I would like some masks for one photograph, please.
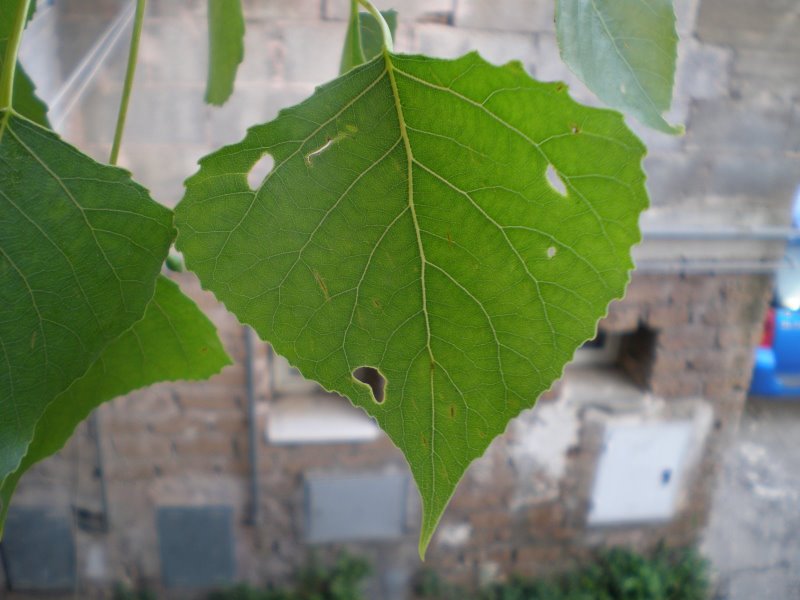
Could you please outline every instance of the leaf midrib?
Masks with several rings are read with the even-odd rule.
[[[430,440],[431,476],[431,499],[435,499],[436,491],[436,470],[434,462],[436,454],[435,445],[435,439],[436,427],[434,374],[436,363],[431,344],[431,330],[427,304],[426,279],[426,266],[427,262],[421,237],[421,230],[416,211],[414,200],[413,169],[414,159],[394,71],[394,67],[388,50],[384,47],[383,52],[386,68],[390,83],[401,136],[406,154],[407,164],[407,200],[413,223],[415,235],[420,255],[420,273],[422,312],[424,316],[426,329],[426,346],[430,362],[429,374],[431,398],[430,405],[431,432]]]

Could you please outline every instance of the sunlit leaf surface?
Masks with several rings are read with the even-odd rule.
[[[516,62],[497,68],[474,53],[453,61],[383,54],[319,89],[305,103],[283,111],[275,121],[251,128],[243,140],[204,158],[176,212],[179,245],[191,270],[243,321],[251,325],[307,377],[346,396],[374,417],[406,456],[421,493],[424,510],[420,546],[423,553],[458,482],[470,464],[522,409],[528,408],[558,377],[578,346],[593,335],[611,300],[622,296],[632,267],[630,248],[639,240],[638,217],[647,204],[641,161],[645,149],[616,112],[580,106],[570,98],[564,85],[534,82]],[[382,401],[352,375],[359,367],[373,367],[387,380]],[[256,190],[249,187],[246,175],[266,153],[271,155],[275,166]]]

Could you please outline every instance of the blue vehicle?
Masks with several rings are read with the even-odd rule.
[[[755,366],[749,394],[767,396],[800,398],[800,237],[796,237],[788,242],[785,260],[776,275],[775,296],[766,316],[763,339],[756,351]]]

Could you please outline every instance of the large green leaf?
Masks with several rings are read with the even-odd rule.
[[[370,13],[358,12],[355,2],[351,12],[351,17],[348,25],[340,68],[340,75],[361,64],[376,57],[382,51],[383,43],[381,28],[377,20]],[[393,10],[380,11],[389,28],[390,34],[394,36],[397,26],[397,12]]]
[[[638,216],[648,203],[641,164],[645,149],[616,112],[580,106],[568,96],[565,85],[534,82],[517,62],[497,68],[473,53],[455,61],[385,54],[320,88],[304,103],[283,111],[275,121],[251,128],[244,140],[205,157],[176,210],[178,242],[189,267],[242,321],[250,324],[307,377],[346,396],[374,417],[406,456],[421,493],[424,507],[420,549],[424,552],[445,507],[467,467],[522,409],[528,408],[557,379],[578,346],[592,336],[611,299],[622,297],[632,265],[629,248],[639,240]],[[352,373],[363,366],[376,368],[387,380],[382,403]],[[256,190],[249,188],[246,175],[266,152],[276,165]]]
[[[681,133],[682,127],[669,125],[661,116],[671,105],[678,39],[672,0],[557,0],[556,16],[557,36],[562,57],[569,66],[599,98],[609,105],[629,113],[644,124],[667,133]]]
[[[57,135],[9,111],[0,111],[0,366],[0,483],[18,466],[33,435],[34,427],[49,403],[83,375],[107,345],[142,317],[173,235],[171,212],[158,204],[122,169],[101,165],[61,140]]]
[[[244,57],[244,42],[245,24],[240,0],[209,0],[208,9],[209,47],[208,75],[205,101],[214,105],[223,105],[233,92],[237,70]]]
[[[20,64],[17,64],[14,83],[14,94],[13,103],[14,107],[20,114],[45,127],[49,127],[47,116],[47,106],[35,95],[35,86]],[[14,18],[22,0],[3,0],[0,4],[0,72],[2,69],[5,58],[8,40],[14,24]],[[35,10],[35,2],[30,5],[29,20]]]
[[[186,380],[206,379],[231,362],[217,336],[215,327],[188,297],[183,295],[174,283],[163,277],[159,277],[154,298],[148,306],[144,318],[107,347],[85,375],[59,396],[48,406],[36,427],[33,439],[20,465],[0,487],[0,534],[12,494],[21,476],[33,465],[60,450],[78,425],[95,408],[102,403],[141,387],[160,381],[181,379]]]

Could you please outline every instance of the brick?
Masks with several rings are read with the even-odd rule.
[[[565,515],[564,507],[558,503],[549,504],[535,507],[527,510],[525,516],[526,528],[532,530],[537,533],[543,533],[558,527],[563,522]]]
[[[126,461],[122,462],[115,462],[107,472],[108,480],[115,481],[146,480],[152,478],[156,472],[156,467],[152,462],[148,461],[143,462],[139,461]]]
[[[248,426],[247,418],[243,414],[237,413],[222,413],[215,415],[209,422],[207,427],[211,430],[227,434],[238,433],[246,431]]]
[[[115,453],[119,456],[124,458],[155,457],[166,455],[171,452],[171,446],[169,440],[165,438],[151,434],[141,433],[136,434],[115,435],[111,440]]]
[[[689,318],[689,307],[685,304],[671,304],[667,305],[658,305],[650,307],[646,312],[645,322],[652,328],[660,329],[682,325],[688,322]]]
[[[670,378],[666,377],[654,378],[650,381],[650,390],[656,396],[664,398],[684,398],[698,395],[702,393],[702,382],[703,378],[696,373],[687,373]]]
[[[759,341],[761,334],[761,329],[758,330],[758,339],[753,339],[752,333],[748,330],[739,326],[734,325],[726,327],[719,328],[719,343],[722,348],[739,347],[752,347]]]
[[[674,285],[670,278],[645,275],[640,275],[635,273],[626,291],[625,300],[627,302],[645,304],[643,303],[654,302],[668,298]]]
[[[191,389],[182,390],[178,400],[181,407],[185,410],[201,409],[202,410],[230,410],[234,408],[240,408],[244,406],[244,391],[236,388],[231,389],[221,386],[215,389],[209,382],[205,384],[192,386]]]
[[[176,453],[180,456],[201,456],[232,455],[234,450],[232,440],[227,436],[217,436],[206,433],[199,435],[193,439],[179,439],[174,442]]]
[[[152,432],[169,436],[177,434],[198,433],[202,428],[202,423],[190,413],[178,416],[168,419],[160,419],[151,424],[149,428]]]
[[[684,352],[673,353],[667,352],[658,352],[652,364],[653,375],[657,377],[664,376],[674,376],[684,371],[687,367],[687,358]]]
[[[492,29],[504,31],[541,31],[552,32],[554,28],[554,3],[546,0],[503,0],[503,2],[487,2],[483,0],[458,0],[454,16],[454,24],[458,27]]]
[[[729,355],[722,350],[710,349],[706,349],[698,352],[687,353],[687,365],[689,369],[696,371],[708,373],[712,373],[724,371],[728,369],[731,361]]]
[[[657,346],[658,350],[672,351],[702,348],[711,348],[716,346],[716,329],[710,326],[698,325],[684,325],[665,329],[660,332],[657,338]]]
[[[529,574],[536,574],[546,572],[564,558],[563,549],[557,546],[549,546],[545,547],[535,546],[525,546],[517,549],[517,554],[515,563],[515,567],[520,573]]]

